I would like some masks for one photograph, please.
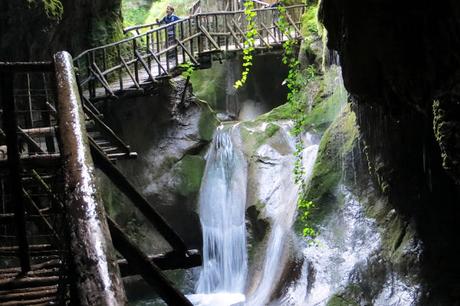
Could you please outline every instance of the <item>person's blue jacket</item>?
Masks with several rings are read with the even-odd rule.
[[[172,23],[180,19],[179,17],[173,14],[169,15],[167,15],[161,19],[158,23],[161,25],[162,24],[167,24]],[[168,36],[173,36],[175,35],[175,31],[174,26],[171,26],[167,28]]]
[[[181,19],[177,16],[173,14],[169,15],[167,15],[160,20],[159,23],[160,24],[168,24],[174,22],[178,20],[180,20]]]

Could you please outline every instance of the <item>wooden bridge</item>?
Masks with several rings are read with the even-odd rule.
[[[200,69],[208,68],[214,57],[221,58],[242,50],[246,34],[246,26],[243,11],[198,14],[164,26],[144,25],[127,29],[132,36],[121,41],[85,51],[73,59],[65,52],[57,53],[51,63],[0,63],[0,97],[1,101],[0,162],[0,305],[66,305],[73,301],[83,305],[124,305],[125,298],[120,275],[140,274],[169,305],[192,305],[165,277],[162,270],[193,267],[201,264],[201,256],[197,250],[189,250],[181,238],[156,211],[137,189],[117,168],[115,162],[123,158],[135,158],[136,154],[103,120],[103,116],[95,106],[95,102],[120,97],[131,93],[142,94],[159,80],[181,72],[180,64],[189,63]],[[94,171],[95,167],[104,172],[114,186],[119,189],[171,245],[174,251],[159,255],[143,253],[105,212],[97,190]],[[300,39],[300,19],[304,9],[303,5],[286,7],[286,17],[289,22],[288,31],[282,33],[276,24],[277,12],[273,8],[257,9],[256,21],[258,33],[254,46],[261,52],[275,48],[288,39]],[[112,246],[126,259],[118,261],[113,255]]]
[[[141,92],[157,80],[179,73],[181,64],[188,63],[198,68],[208,68],[213,58],[221,58],[243,50],[247,32],[247,22],[243,11],[224,11],[211,13],[200,13],[160,27],[155,24],[149,24],[128,28],[126,32],[133,36],[117,42],[85,51],[73,60],[78,72],[79,81],[84,97],[94,102],[98,100],[118,97],[131,92]],[[266,8],[253,10],[257,13],[255,20],[258,35],[255,39],[254,46],[256,50],[264,52],[276,48],[289,39],[301,39],[301,17],[305,9],[305,5],[293,5],[286,8],[285,16],[288,23],[287,29],[282,32],[277,23],[279,12],[276,8]]]

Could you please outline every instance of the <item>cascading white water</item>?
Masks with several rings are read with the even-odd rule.
[[[260,171],[260,177],[263,183],[269,182],[269,177],[274,175],[271,171],[276,171],[278,175],[275,182],[262,191],[262,197],[268,198],[263,194],[270,194],[270,200],[266,204],[266,208],[267,214],[272,221],[272,227],[267,244],[261,279],[256,290],[252,293],[248,299],[247,305],[254,306],[262,306],[267,305],[279,279],[283,264],[282,258],[285,250],[287,238],[293,222],[297,205],[299,191],[299,187],[294,181],[293,175],[295,158],[291,156],[277,159],[283,162],[271,168],[267,173]],[[318,149],[318,145],[311,134],[307,133],[304,138],[304,149],[302,153],[302,164],[305,182],[308,182],[311,176]],[[264,148],[263,145],[259,151],[259,154],[263,153]],[[285,135],[289,138],[287,130]],[[294,139],[290,139],[292,144]]]
[[[200,208],[200,216],[203,232],[203,265],[197,286],[196,294],[189,297],[195,305],[227,305],[244,300],[244,290],[247,272],[247,261],[245,215],[247,175],[247,166],[243,154],[232,143],[232,128],[226,128],[220,127],[216,133],[207,157],[205,172],[201,186],[199,202]]]

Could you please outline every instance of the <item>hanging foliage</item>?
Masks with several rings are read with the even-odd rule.
[[[237,89],[243,86],[247,79],[250,69],[253,64],[253,55],[255,39],[258,33],[256,28],[256,24],[255,19],[257,14],[254,10],[254,2],[250,0],[244,2],[244,12],[246,19],[247,24],[246,27],[246,38],[243,45],[243,63],[242,65],[243,69],[242,73],[241,78],[234,83],[234,87]]]

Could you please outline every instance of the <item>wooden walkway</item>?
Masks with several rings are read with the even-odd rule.
[[[92,102],[103,99],[118,97],[131,91],[141,91],[144,86],[151,84],[157,80],[176,74],[181,71],[181,64],[187,63],[197,68],[206,68],[205,63],[209,64],[213,56],[220,56],[242,51],[246,37],[247,22],[243,11],[227,11],[223,12],[202,13],[165,25],[155,28],[153,24],[131,27],[128,32],[133,36],[117,42],[85,51],[73,59],[77,70],[83,95]],[[278,47],[284,42],[290,39],[301,39],[301,17],[305,9],[305,5],[293,5],[286,8],[285,16],[288,23],[287,31],[282,32],[276,23],[280,12],[275,8],[256,9],[255,23],[258,34],[253,45],[256,50],[267,50]]]

